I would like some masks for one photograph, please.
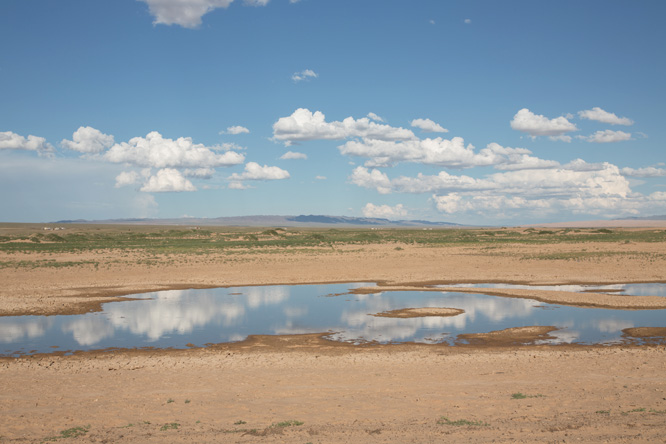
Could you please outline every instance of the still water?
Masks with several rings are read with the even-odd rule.
[[[520,326],[551,325],[561,329],[550,334],[556,338],[544,343],[615,343],[623,339],[621,330],[630,327],[666,327],[666,310],[614,310],[570,307],[531,300],[455,292],[405,291],[358,295],[349,293],[351,288],[375,285],[371,283],[246,287],[164,291],[131,296],[143,299],[103,304],[103,311],[80,315],[0,317],[0,356],[47,352],[103,349],[113,347],[125,348],[160,347],[185,348],[189,345],[202,346],[206,344],[240,341],[253,334],[278,335],[325,332],[331,340],[359,343],[374,341],[385,343],[414,342],[455,344],[457,335],[464,333],[480,333]],[[401,319],[370,316],[383,311],[418,307],[446,307],[464,309],[465,313],[452,317],[428,317]]]

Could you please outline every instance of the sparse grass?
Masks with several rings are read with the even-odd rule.
[[[60,431],[59,435],[48,437],[43,439],[42,442],[51,442],[59,440],[59,439],[74,438],[86,435],[90,429],[90,425],[85,426],[81,426],[67,429]]]
[[[170,398],[166,401],[167,404],[172,403],[176,402],[175,401],[174,399]]]
[[[235,422],[234,425],[242,425],[247,424],[247,422],[242,420],[239,420]]]
[[[534,398],[538,398],[545,397],[545,396],[541,394],[529,395],[518,392],[512,394],[512,399],[521,399]]]
[[[188,399],[187,399],[183,402],[186,404],[188,404],[192,401]]]
[[[451,420],[443,415],[436,423],[440,425],[463,426],[489,426],[489,424],[483,421],[471,421],[464,419],[455,420]]]
[[[610,414],[610,410],[599,410],[594,413],[601,414]]]
[[[181,424],[177,423],[173,422],[174,423],[167,423],[162,426],[161,425],[160,431],[175,430],[179,428]]]
[[[271,427],[282,427],[280,428],[286,427],[299,426],[304,424],[304,422],[295,420],[287,420],[289,421],[284,421],[273,424]]]

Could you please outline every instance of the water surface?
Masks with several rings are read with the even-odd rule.
[[[330,339],[355,343],[374,341],[381,343],[419,342],[456,344],[457,335],[464,333],[481,333],[513,327],[540,325],[552,325],[560,328],[547,343],[614,343],[622,340],[622,329],[632,327],[666,327],[666,310],[615,310],[573,307],[522,299],[456,292],[405,291],[358,295],[349,293],[350,289],[375,284],[344,284],[246,287],[164,291],[131,296],[143,299],[103,304],[103,311],[77,315],[0,317],[0,355],[6,356],[25,353],[103,349],[111,347],[128,348],[153,347],[157,348],[199,346],[214,343],[241,341],[253,334],[278,335],[327,332]],[[446,307],[463,309],[466,313],[453,317],[428,317],[401,319],[369,316],[384,311],[420,307]]]

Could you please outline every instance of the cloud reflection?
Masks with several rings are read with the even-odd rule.
[[[35,338],[43,336],[53,323],[51,318],[41,317],[35,320],[26,322],[14,321],[16,322],[6,322],[0,323],[0,342],[7,343],[11,343],[24,338]]]

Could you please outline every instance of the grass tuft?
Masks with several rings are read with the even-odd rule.
[[[284,427],[299,426],[304,424],[304,422],[295,420],[287,420],[289,421],[284,421],[273,424],[272,426],[277,427]]]
[[[471,421],[463,419],[457,420],[451,420],[443,415],[436,423],[440,425],[463,426],[489,426],[489,424],[483,421]]]
[[[518,392],[512,394],[512,399],[521,399],[534,398],[538,398],[545,397],[545,396],[541,394],[531,395],[524,394],[520,392]]]

